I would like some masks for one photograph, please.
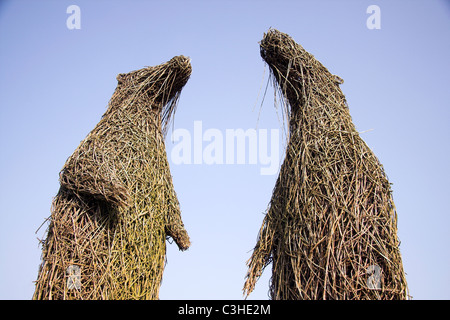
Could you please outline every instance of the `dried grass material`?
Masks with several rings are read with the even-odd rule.
[[[180,250],[186,250],[191,243],[181,219],[179,203],[173,185],[165,149],[164,138],[168,122],[175,110],[181,90],[191,76],[190,60],[182,56],[178,56],[163,64],[118,75],[118,85],[101,120],[67,160],[60,174],[60,189],[53,202],[51,216],[46,238],[43,242],[42,262],[33,299],[157,299],[164,267],[166,250],[165,245],[166,236],[173,237]],[[78,270],[71,266],[78,266],[81,271],[81,283],[78,290],[66,270]]]
[[[345,98],[339,86],[342,80],[332,74],[289,36],[271,28],[260,43],[261,56],[270,67],[272,79],[280,95],[284,97],[284,110],[289,127],[289,138],[284,162],[274,189],[271,201],[258,236],[258,240],[251,257],[247,263],[249,267],[243,293],[249,295],[266,266],[272,263],[272,276],[270,286],[270,298],[275,299],[406,299],[408,295],[397,235],[397,216],[388,179],[380,162],[361,138],[353,125]]]

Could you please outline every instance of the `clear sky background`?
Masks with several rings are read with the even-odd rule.
[[[450,5],[447,1],[164,1],[0,1],[0,299],[31,299],[42,252],[36,239],[44,236],[45,226],[35,233],[50,213],[50,205],[59,188],[58,174],[65,161],[100,119],[116,86],[116,75],[167,61],[175,55],[184,54],[192,59],[193,74],[182,92],[173,127],[168,132],[166,145],[175,187],[181,206],[183,219],[192,241],[191,249],[179,253],[175,244],[168,244],[167,262],[160,294],[160,299],[241,299],[247,261],[251,253],[278,174],[260,175],[261,164],[200,165],[173,164],[169,155],[175,144],[170,141],[174,129],[185,128],[193,135],[194,121],[202,121],[203,130],[214,128],[225,134],[226,129],[281,129],[270,86],[263,102],[262,97],[268,78],[268,71],[260,57],[258,42],[270,26],[289,34],[332,72],[346,80],[342,86],[356,127],[383,164],[391,183],[398,212],[400,247],[411,295],[416,299],[450,299],[449,211],[450,179],[449,168],[450,108]],[[81,30],[69,30],[66,26],[67,6],[77,4],[81,10]],[[374,3],[381,8],[381,30],[368,30],[366,8]],[[270,266],[249,299],[267,299]],[[285,146],[279,144],[280,158]]]

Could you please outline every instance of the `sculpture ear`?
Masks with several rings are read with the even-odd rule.
[[[339,84],[343,84],[344,82],[344,80],[340,77],[336,75],[332,75],[334,76],[334,79],[335,83]]]
[[[120,84],[124,81],[125,75],[126,74],[118,74],[116,78],[119,84]]]

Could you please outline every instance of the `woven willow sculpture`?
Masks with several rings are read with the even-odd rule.
[[[186,250],[191,243],[181,220],[179,203],[173,186],[164,144],[165,133],[170,119],[174,112],[182,89],[190,77],[191,67],[189,59],[178,55],[164,64],[118,75],[118,85],[101,120],[67,160],[60,174],[60,189],[53,202],[47,236],[43,243],[42,259],[33,299],[157,299],[164,267],[166,250],[165,245],[166,236],[172,237],[181,250]]]
[[[339,77],[333,75],[317,60],[286,34],[271,28],[260,43],[261,56],[270,67],[272,79],[279,93],[284,99],[284,111],[289,127],[289,138],[284,162],[274,189],[271,201],[258,236],[258,240],[248,264],[249,269],[243,291],[248,296],[265,267],[272,263],[270,294],[271,299],[406,299],[408,295],[397,235],[397,216],[388,179],[380,162],[359,135],[352,122],[346,100],[339,86],[342,81]]]

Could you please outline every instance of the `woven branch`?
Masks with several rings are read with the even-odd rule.
[[[33,299],[158,299],[166,255],[165,241],[167,236],[173,237],[180,250],[186,250],[190,244],[189,238],[181,219],[179,203],[173,185],[164,143],[165,133],[171,117],[175,111],[181,91],[191,75],[190,60],[182,56],[178,56],[160,65],[118,75],[118,85],[101,120],[67,160],[60,174],[60,189],[53,202],[46,238],[43,242],[42,260]],[[75,283],[68,271],[81,270],[80,284]]]
[[[345,98],[339,86],[343,82],[341,78],[331,74],[323,65],[286,34],[271,28],[260,43],[261,56],[270,67],[272,79],[278,94],[282,96],[283,110],[289,129],[288,143],[284,161],[252,255],[247,263],[248,269],[243,293],[248,297],[265,267],[272,263],[272,275],[269,294],[272,299],[408,299],[408,291],[397,238],[397,216],[388,179],[380,162],[359,135],[353,124]]]

